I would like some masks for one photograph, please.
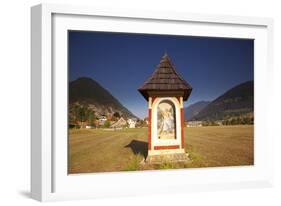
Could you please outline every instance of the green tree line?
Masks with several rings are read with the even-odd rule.
[[[226,119],[225,119],[221,121],[217,121],[211,120],[203,121],[202,125],[205,126],[218,126],[222,124],[223,125],[250,125],[254,124],[254,118],[252,117],[232,117],[234,118]]]

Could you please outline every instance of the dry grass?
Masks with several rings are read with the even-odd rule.
[[[193,128],[189,128],[185,130],[185,138],[186,142],[185,147],[187,152],[189,152],[191,157],[193,160],[192,164],[188,165],[188,167],[205,167],[228,166],[252,165],[254,161],[254,145],[253,130],[253,126],[244,126],[233,126],[211,127]]]
[[[142,168],[139,163],[147,154],[147,128],[141,129],[127,129],[116,131],[106,131],[99,129],[90,129],[70,130],[69,135],[69,173],[103,172],[108,171],[128,171],[154,168]],[[186,150],[190,155],[192,161],[186,164],[167,164],[154,167],[156,169],[178,168],[189,167],[204,167],[227,166],[252,165],[254,160],[253,149],[253,126],[222,126],[220,127],[207,127],[185,128],[185,146]]]

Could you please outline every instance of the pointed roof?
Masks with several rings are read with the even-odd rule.
[[[175,68],[167,54],[166,52],[161,59],[153,74],[146,80],[142,86],[138,88],[138,90],[144,97],[147,101],[149,96],[153,96],[150,94],[157,92],[163,96],[163,95],[168,94],[178,94],[175,96],[182,96],[184,100],[187,100],[192,90],[192,87],[176,72]]]

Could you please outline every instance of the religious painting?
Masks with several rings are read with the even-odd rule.
[[[158,105],[157,116],[158,120],[157,121],[157,128],[158,132],[157,132],[159,140],[160,139],[174,139],[176,138],[176,134],[175,133],[176,129],[175,108],[172,102],[168,101],[163,101]]]
[[[116,172],[186,168],[239,166],[254,165],[254,39],[248,39],[192,36],[182,35],[162,35],[154,34],[68,30],[68,37],[68,114],[67,118],[68,122],[68,174],[73,174],[107,172]]]

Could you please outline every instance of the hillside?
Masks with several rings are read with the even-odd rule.
[[[192,120],[194,116],[195,116],[211,102],[208,101],[198,101],[200,102],[195,102],[197,103],[192,104],[184,109],[184,115],[185,120],[190,121],[188,120]]]
[[[217,120],[228,119],[232,117],[245,116],[253,116],[254,104],[254,86],[253,81],[249,81],[238,85],[225,92],[224,94],[220,96],[210,103],[196,115],[194,116],[192,120]]]
[[[70,108],[75,105],[82,105],[90,109],[95,112],[95,115],[104,115],[113,114],[117,111],[121,116],[132,118],[136,116],[133,114],[126,108],[107,90],[94,80],[90,78],[85,77],[81,77],[74,81],[70,82],[69,87],[69,100]]]

